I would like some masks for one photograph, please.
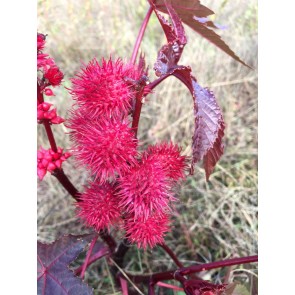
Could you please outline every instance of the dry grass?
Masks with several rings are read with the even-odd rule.
[[[196,261],[212,261],[237,255],[249,255],[257,253],[257,7],[256,0],[226,1],[201,1],[216,12],[216,23],[228,25],[228,29],[220,32],[224,39],[241,58],[256,70],[251,70],[239,64],[189,29],[187,29],[189,41],[181,61],[182,64],[190,64],[200,84],[212,88],[223,110],[226,124],[225,152],[209,182],[205,182],[204,171],[198,166],[195,173],[181,188],[179,194],[180,201],[176,207],[178,213],[174,217],[174,227],[167,237],[167,244],[176,252],[183,263],[187,265]],[[99,58],[110,54],[128,59],[142,19],[147,9],[146,0],[106,1],[65,1],[38,1],[39,31],[48,34],[47,50],[66,74],[65,87],[70,85],[68,80],[79,68],[82,61],[87,62],[95,56]],[[193,125],[191,97],[183,85],[172,77],[157,88],[143,108],[139,131],[139,135],[144,147],[150,143],[170,139],[181,144],[186,155],[191,155],[191,140]],[[73,201],[52,177],[47,176],[44,181],[38,183],[38,240],[51,241],[61,234],[88,231],[75,219]],[[161,249],[144,252],[135,248],[129,252],[127,270],[143,273],[173,267],[173,263]],[[152,69],[159,48],[165,41],[155,17],[152,16],[141,48],[146,54],[147,61]],[[86,278],[90,283],[95,282],[94,286],[96,294],[115,294],[106,262],[98,262],[90,270]],[[87,173],[78,169],[72,159],[64,164],[65,171],[81,190],[87,179]],[[230,280],[236,279],[243,280],[248,288],[252,283],[258,268],[252,264],[250,269],[243,269],[230,273]],[[59,89],[55,99],[62,115],[66,116],[66,111],[72,103],[69,95],[65,89]],[[69,143],[68,137],[64,135],[65,127],[54,126],[59,146],[67,147]],[[224,272],[211,272],[206,278],[219,282]],[[48,147],[42,128],[40,128],[39,144]],[[154,76],[151,70],[151,81]]]

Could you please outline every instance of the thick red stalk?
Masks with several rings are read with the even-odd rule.
[[[109,250],[108,248],[104,248],[102,249],[89,258],[88,262],[87,263],[86,268],[90,266],[90,265],[104,256],[108,254],[109,254]],[[74,272],[77,277],[81,272],[84,265],[83,265],[79,267],[74,271]]]
[[[253,256],[250,256],[239,258],[228,259],[205,264],[195,265],[188,267],[181,268],[165,272],[150,274],[152,275],[132,275],[127,273],[128,277],[135,283],[146,282],[144,283],[151,282],[150,284],[155,285],[159,281],[176,279],[184,276],[185,275],[193,274],[194,273],[212,269],[235,265],[250,263],[258,261],[258,256],[257,255]]]
[[[83,281],[85,273],[85,272],[88,265],[90,256],[92,252],[94,246],[97,240],[98,236],[95,236],[92,241],[88,250],[84,263],[83,263],[81,272],[80,276]]]
[[[142,88],[137,92],[136,99],[135,109],[133,114],[132,129],[134,132],[136,138],[137,136],[138,126],[141,112],[142,104],[142,98],[144,90],[144,86],[142,86]]]
[[[78,191],[71,182],[68,177],[67,177],[62,169],[55,169],[52,174],[54,176],[55,176],[60,183],[67,191],[76,201],[79,201],[79,193]]]
[[[178,267],[182,268],[184,267],[182,263],[180,262],[175,254],[166,244],[161,244],[163,245],[158,245],[162,248],[164,249],[162,250],[166,250],[165,251],[172,259]]]
[[[132,54],[131,59],[131,63],[135,64],[136,59],[140,45],[142,41],[145,31],[146,28],[149,21],[151,15],[153,11],[153,8],[150,6],[144,19],[141,26],[135,43]]]
[[[51,148],[54,152],[57,152],[57,147],[53,133],[51,129],[51,128],[50,124],[48,120],[43,120],[43,124],[45,128],[46,132]],[[43,103],[44,101],[43,92],[42,94],[41,88],[37,80],[37,95],[38,103]]]

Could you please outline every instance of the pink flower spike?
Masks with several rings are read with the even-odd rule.
[[[48,171],[52,173],[55,169],[61,168],[62,164],[66,159],[63,153],[62,152],[63,150],[59,147],[57,152],[52,151],[52,149],[50,149],[46,150],[41,147],[39,151],[37,153],[37,169],[38,177],[42,180],[44,176],[46,173],[46,171]],[[44,170],[45,172],[45,174],[44,175]]]
[[[117,198],[115,194],[115,190],[114,186],[108,183],[101,185],[96,182],[92,182],[90,185],[80,197],[80,202],[76,203],[78,216],[82,218],[88,226],[92,226],[98,231],[99,231],[105,228],[108,228],[116,222],[120,217],[120,211],[118,205]]]
[[[47,96],[55,96],[54,92],[49,88],[45,88],[44,90],[44,94]]]
[[[38,109],[37,114],[37,118],[41,124],[43,119],[50,120],[48,121],[52,124],[59,124],[64,122],[64,119],[58,116],[57,117],[57,112],[55,108],[50,110],[50,107],[53,105],[44,101],[43,103],[39,104],[37,108]]]

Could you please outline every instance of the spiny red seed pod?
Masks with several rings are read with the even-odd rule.
[[[53,86],[59,86],[64,76],[63,74],[57,66],[52,66],[46,70],[44,74],[44,78],[47,79],[48,83]]]
[[[183,283],[186,294],[199,295],[220,295],[224,294],[224,292],[226,285],[224,284],[220,284],[216,285],[206,281],[197,279],[190,279],[192,280],[187,280]]]
[[[67,122],[67,126],[70,130],[71,128],[70,137],[73,143],[73,153],[78,161],[83,165],[90,169],[91,173],[103,182],[107,180],[110,177],[114,177],[116,173],[120,174],[128,172],[130,168],[136,161],[135,157],[137,156],[137,142],[131,129],[128,122],[126,120],[106,119],[100,119],[89,117],[90,116],[79,110],[73,110],[70,118]]]
[[[129,173],[121,177],[118,181],[119,194],[120,198],[120,205],[126,212],[131,214],[136,218],[142,217],[143,219],[147,218],[157,212],[157,214],[165,214],[169,209],[169,202],[175,200],[171,193],[171,184],[166,175],[159,162],[154,159],[150,159],[150,160],[142,162],[130,169]]]
[[[152,249],[155,245],[164,243],[164,239],[165,233],[169,231],[169,220],[168,215],[160,215],[154,214],[147,218],[139,217],[135,218],[133,215],[129,216],[125,219],[125,225],[126,235],[130,242],[137,244],[138,248],[146,249],[148,245]]]
[[[135,95],[134,90],[127,81],[130,79],[138,79],[140,75],[137,67],[131,64],[124,64],[121,59],[115,61],[102,59],[101,66],[96,59],[93,59],[72,80],[72,86],[71,93],[78,106],[87,110],[87,112],[96,116],[106,116],[106,117],[126,115],[129,111],[131,109],[132,101]]]
[[[71,156],[71,154],[67,152],[63,154],[63,148],[62,150],[59,146],[56,153],[51,149],[46,150],[41,147],[40,148],[37,153],[37,174],[40,180],[42,180],[46,174],[47,170],[49,172],[53,172],[56,168],[61,168],[62,164],[65,160]]]
[[[102,185],[98,183],[93,182],[80,197],[80,201],[76,203],[77,209],[78,207],[77,215],[84,220],[87,226],[92,226],[98,231],[99,231],[105,228],[108,228],[116,222],[120,217],[120,211],[118,205],[117,197],[115,194],[115,189],[113,185],[106,183]]]
[[[186,177],[185,172],[188,168],[188,158],[181,155],[181,148],[176,144],[163,142],[163,143],[158,144],[150,146],[148,148],[143,154],[143,158],[148,159],[155,159],[160,162],[168,177],[173,180],[177,181]]]

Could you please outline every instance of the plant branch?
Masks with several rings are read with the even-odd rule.
[[[83,281],[85,273],[85,272],[89,262],[89,259],[91,255],[92,251],[97,240],[98,236],[95,236],[92,241],[88,250],[84,263],[83,263],[80,276]]]
[[[131,58],[131,63],[134,64],[135,64],[136,59],[140,45],[142,41],[145,31],[146,28],[149,21],[151,15],[153,11],[153,8],[150,6],[143,21],[138,34],[133,50]]]
[[[235,265],[250,263],[258,261],[258,256],[257,255],[253,256],[250,256],[239,258],[228,259],[205,264],[195,265],[187,267],[171,270],[166,272],[156,273],[148,275],[134,275],[126,273],[131,280],[135,283],[139,283],[141,282],[145,283],[149,282],[154,285],[159,281],[177,279],[178,281],[180,277],[202,271],[218,268]]]
[[[52,173],[53,177],[54,175],[60,183],[74,199],[78,202],[80,201],[79,196],[80,198],[80,194],[66,175],[62,169],[55,169]]]
[[[115,240],[107,231],[108,230],[103,230],[99,232],[99,234],[103,241],[109,246],[111,254],[112,252],[113,254],[117,246],[117,244]]]
[[[110,270],[112,275],[116,279],[117,283],[119,283],[117,279],[117,270],[118,270],[117,266],[120,266],[118,267],[123,268],[124,257],[130,247],[130,244],[127,238],[125,238],[119,245],[117,249],[112,256],[112,258],[115,263],[116,264],[112,266]]]
[[[104,248],[100,250],[89,258],[86,268],[90,266],[93,263],[109,253],[109,249],[105,247],[106,248]],[[83,267],[83,265],[79,267],[73,272],[78,276],[81,272]]]
[[[142,104],[142,98],[144,91],[144,87],[146,86],[142,86],[140,90],[137,92],[136,99],[135,108],[133,114],[132,129],[134,132],[135,138],[137,138],[137,134],[139,122],[141,112]]]
[[[184,267],[183,265],[178,259],[174,252],[165,244],[160,244],[162,245],[159,245],[172,259],[178,267],[182,268]]]

